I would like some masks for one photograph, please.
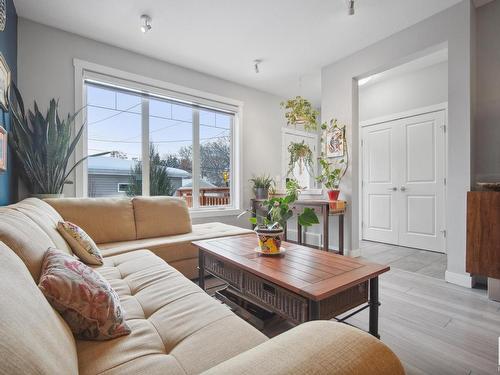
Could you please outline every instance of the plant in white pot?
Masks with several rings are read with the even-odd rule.
[[[257,212],[257,216],[249,219],[255,225],[255,232],[257,233],[260,250],[263,255],[275,255],[281,253],[281,243],[286,223],[293,215],[293,203],[298,199],[298,195],[300,188],[296,180],[292,179],[287,181],[286,188],[286,195],[283,197],[275,197],[263,202],[263,208],[266,213],[262,215]],[[306,207],[298,214],[297,218],[300,224],[305,227],[319,223],[318,217],[312,208]]]
[[[58,103],[53,98],[49,104],[49,108],[45,116],[40,111],[36,101],[34,105],[34,111],[29,110],[26,117],[23,100],[17,87],[12,83],[9,95],[9,104],[12,121],[12,128],[9,139],[9,143],[13,150],[20,168],[20,176],[32,195],[42,198],[53,196],[61,196],[65,183],[72,183],[68,179],[72,171],[88,157],[104,155],[109,153],[105,152],[88,156],[81,159],[68,169],[69,161],[83,132],[84,125],[75,130],[73,137],[74,123],[78,112],[72,115],[68,114],[67,120],[60,120],[58,113]]]
[[[269,191],[271,187],[272,185],[273,187],[273,179],[268,175],[263,175],[261,176],[256,176],[252,177],[249,181],[254,184],[253,185],[253,189],[255,196],[256,199],[268,199]]]

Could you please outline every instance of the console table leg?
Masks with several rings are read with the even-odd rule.
[[[325,204],[327,205],[324,205],[322,210],[323,216],[323,250],[327,252],[329,251],[329,203]]]
[[[344,214],[340,214],[342,215],[339,215],[339,253],[340,255],[344,255]]]
[[[205,276],[204,257],[203,250],[199,249],[199,267],[198,265],[199,272],[199,276],[198,280],[199,286],[201,289],[205,290]]]
[[[378,277],[375,277],[369,280],[369,333],[378,338],[380,337],[378,330],[379,300],[379,290]]]
[[[297,243],[300,245],[302,245],[302,227],[298,221],[298,218],[297,221]]]

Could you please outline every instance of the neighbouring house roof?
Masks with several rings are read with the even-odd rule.
[[[207,181],[202,179],[201,181],[200,179],[199,186],[201,188],[209,188],[216,187],[216,185],[214,185]],[[186,179],[183,179],[182,183],[182,187],[192,187],[192,179],[190,178]]]
[[[135,160],[125,159],[102,156],[97,157],[90,157],[88,160],[88,173],[91,174],[120,175],[130,175],[130,170],[139,162]],[[170,177],[175,177],[184,179],[192,177],[190,173],[184,170],[176,168],[166,167],[167,173]]]

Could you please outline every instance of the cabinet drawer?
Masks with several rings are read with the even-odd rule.
[[[204,259],[204,266],[207,271],[211,273],[225,281],[229,284],[238,289],[241,290],[242,284],[242,271],[229,263],[218,259],[208,254],[205,254]]]
[[[280,315],[297,323],[301,323],[308,320],[308,303],[306,299],[282,288],[274,284],[264,281],[264,280],[253,275],[245,272],[243,276],[243,293],[247,295],[251,298],[263,303],[274,311]]]

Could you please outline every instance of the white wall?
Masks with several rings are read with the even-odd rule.
[[[391,76],[371,84],[359,87],[359,117],[360,121],[367,120],[441,103],[446,102],[448,98],[448,62],[442,62],[419,70],[409,72],[395,76]]]
[[[75,110],[74,75],[73,59],[77,58],[129,72],[242,101],[244,102],[243,117],[243,129],[242,160],[244,192],[242,201],[243,209],[247,207],[251,194],[247,180],[254,174],[269,173],[272,177],[281,173],[281,128],[285,123],[279,104],[282,98],[260,91],[142,55],[118,48],[20,18],[18,25],[19,34],[18,39],[18,84],[25,101],[25,105],[31,108],[34,98],[43,109],[51,98],[59,98],[60,110],[63,114]],[[246,218],[237,221],[235,217],[219,217],[215,220],[249,227]],[[74,189],[64,190],[67,196],[74,195]],[[203,221],[214,221],[214,219],[206,219]]]
[[[494,1],[476,10],[476,19],[476,53],[476,76],[477,80],[476,93],[476,106],[474,140],[474,157],[475,176],[473,176],[475,181],[500,181],[500,52],[500,1]]]
[[[348,126],[347,136],[350,143],[352,159],[351,168],[340,188],[351,205],[348,213],[346,238],[348,248],[358,249],[359,245],[360,222],[359,217],[360,201],[359,197],[360,189],[359,173],[360,169],[359,146],[358,90],[355,79],[374,74],[404,63],[435,50],[447,47],[449,60],[448,75],[448,100],[449,104],[448,143],[448,180],[446,217],[448,234],[447,238],[448,266],[447,278],[463,284],[468,284],[471,280],[465,272],[466,218],[466,193],[470,187],[471,160],[470,155],[471,105],[471,18],[474,12],[469,0],[463,2],[350,56],[342,60],[322,68],[322,119],[335,117]]]

